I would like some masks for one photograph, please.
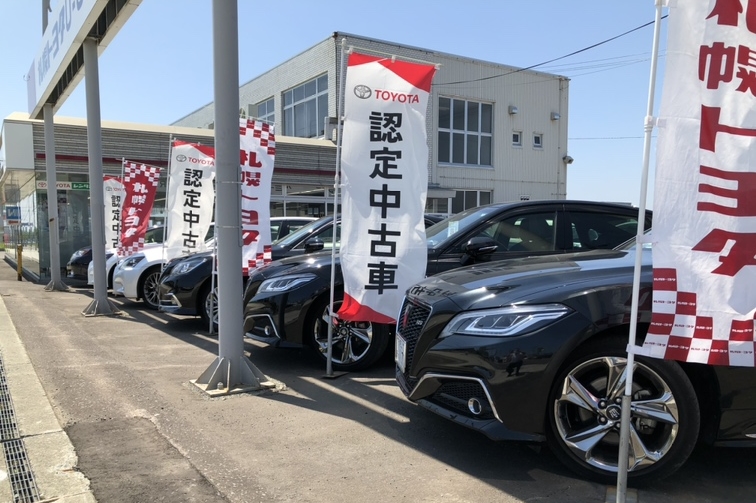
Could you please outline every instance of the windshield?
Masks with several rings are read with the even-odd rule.
[[[285,246],[289,246],[300,241],[310,234],[316,229],[321,227],[326,222],[332,222],[332,217],[326,217],[309,223],[280,239],[273,242],[275,244]]]
[[[145,233],[144,243],[162,243],[164,236],[164,229],[161,225],[160,227],[155,227],[148,229]]]
[[[426,229],[427,244],[428,248],[435,248],[459,232],[473,227],[477,222],[485,220],[492,214],[498,212],[499,207],[483,206],[469,209],[454,215]]]

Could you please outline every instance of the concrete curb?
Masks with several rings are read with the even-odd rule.
[[[38,490],[44,502],[49,500],[65,503],[94,503],[96,500],[90,490],[88,479],[77,470],[77,457],[74,448],[65,432],[61,427],[22,343],[17,335],[15,327],[0,295],[0,351],[3,359],[9,391],[13,402],[19,431],[24,443]],[[7,469],[3,461],[2,469],[4,477],[0,476],[0,501],[13,501]]]

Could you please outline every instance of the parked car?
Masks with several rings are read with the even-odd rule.
[[[271,240],[274,242],[286,236],[313,221],[318,220],[314,217],[298,216],[294,217],[270,217],[270,224]]]
[[[66,266],[68,278],[80,280],[87,280],[89,285],[93,285],[93,279],[90,281],[88,270],[92,260],[92,246],[86,246],[73,253]],[[145,244],[154,243],[162,243],[164,235],[164,226],[156,226],[149,229],[145,232]],[[107,260],[115,254],[115,248],[111,248],[106,250]],[[112,288],[112,274],[108,274],[108,288]],[[111,271],[110,266],[107,271]]]
[[[583,476],[610,484],[616,482],[621,405],[624,389],[633,279],[636,251],[634,242],[615,250],[518,259],[457,269],[424,280],[409,288],[399,314],[395,350],[397,382],[408,399],[458,424],[480,431],[494,440],[517,440],[547,443],[562,462]],[[671,474],[685,462],[697,442],[737,446],[756,445],[756,369],[705,365],[635,356],[630,431],[631,444],[628,480],[630,484]],[[652,276],[651,245],[643,244],[637,332],[637,344],[641,344],[651,322]]]
[[[112,293],[116,296],[122,296],[142,301],[145,306],[151,309],[158,309],[158,298],[157,287],[162,268],[167,261],[164,255],[163,246],[150,247],[146,246],[143,250],[128,257],[119,259],[113,270]],[[213,247],[214,224],[211,225],[205,237],[205,247]]]
[[[200,315],[205,322],[209,323],[212,308],[214,322],[217,327],[217,289],[211,297],[212,252],[208,251],[174,259],[166,265],[161,276],[159,286],[159,310],[175,314],[190,315]],[[274,260],[332,249],[333,243],[333,216],[327,216],[303,226],[297,230],[273,243],[271,256]],[[426,215],[425,222],[427,227],[445,218],[441,215]],[[336,246],[339,247],[340,233],[340,222],[336,223]]]
[[[600,248],[612,248],[634,236],[637,231],[638,208],[623,204],[577,201],[553,200],[491,204],[467,210],[442,221],[426,230],[428,253],[426,275],[434,275],[460,266],[521,256],[555,254]],[[275,261],[250,275],[244,295],[245,314],[244,329],[247,337],[276,346],[313,346],[325,360],[327,352],[328,313],[331,281],[331,253],[318,253]],[[367,368],[380,358],[391,341],[393,327],[365,322],[336,322],[333,327],[332,364],[335,369],[352,371]],[[334,311],[338,311],[343,297],[343,279],[339,261],[336,256]],[[647,212],[645,226],[651,225],[651,212]]]

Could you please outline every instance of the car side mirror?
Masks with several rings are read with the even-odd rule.
[[[320,251],[325,248],[325,243],[317,237],[309,239],[305,241],[305,253],[312,253]]]
[[[484,237],[473,237],[461,247],[464,254],[461,260],[462,265],[470,264],[479,258],[491,254],[497,250],[499,246],[497,242],[490,238]]]

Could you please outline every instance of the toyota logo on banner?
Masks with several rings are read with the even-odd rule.
[[[178,156],[177,154],[176,160],[179,162],[185,162],[187,159],[186,155],[180,154]]]
[[[372,91],[368,86],[364,85],[357,85],[354,89],[354,93],[358,98],[363,99],[368,99],[372,95]]]

